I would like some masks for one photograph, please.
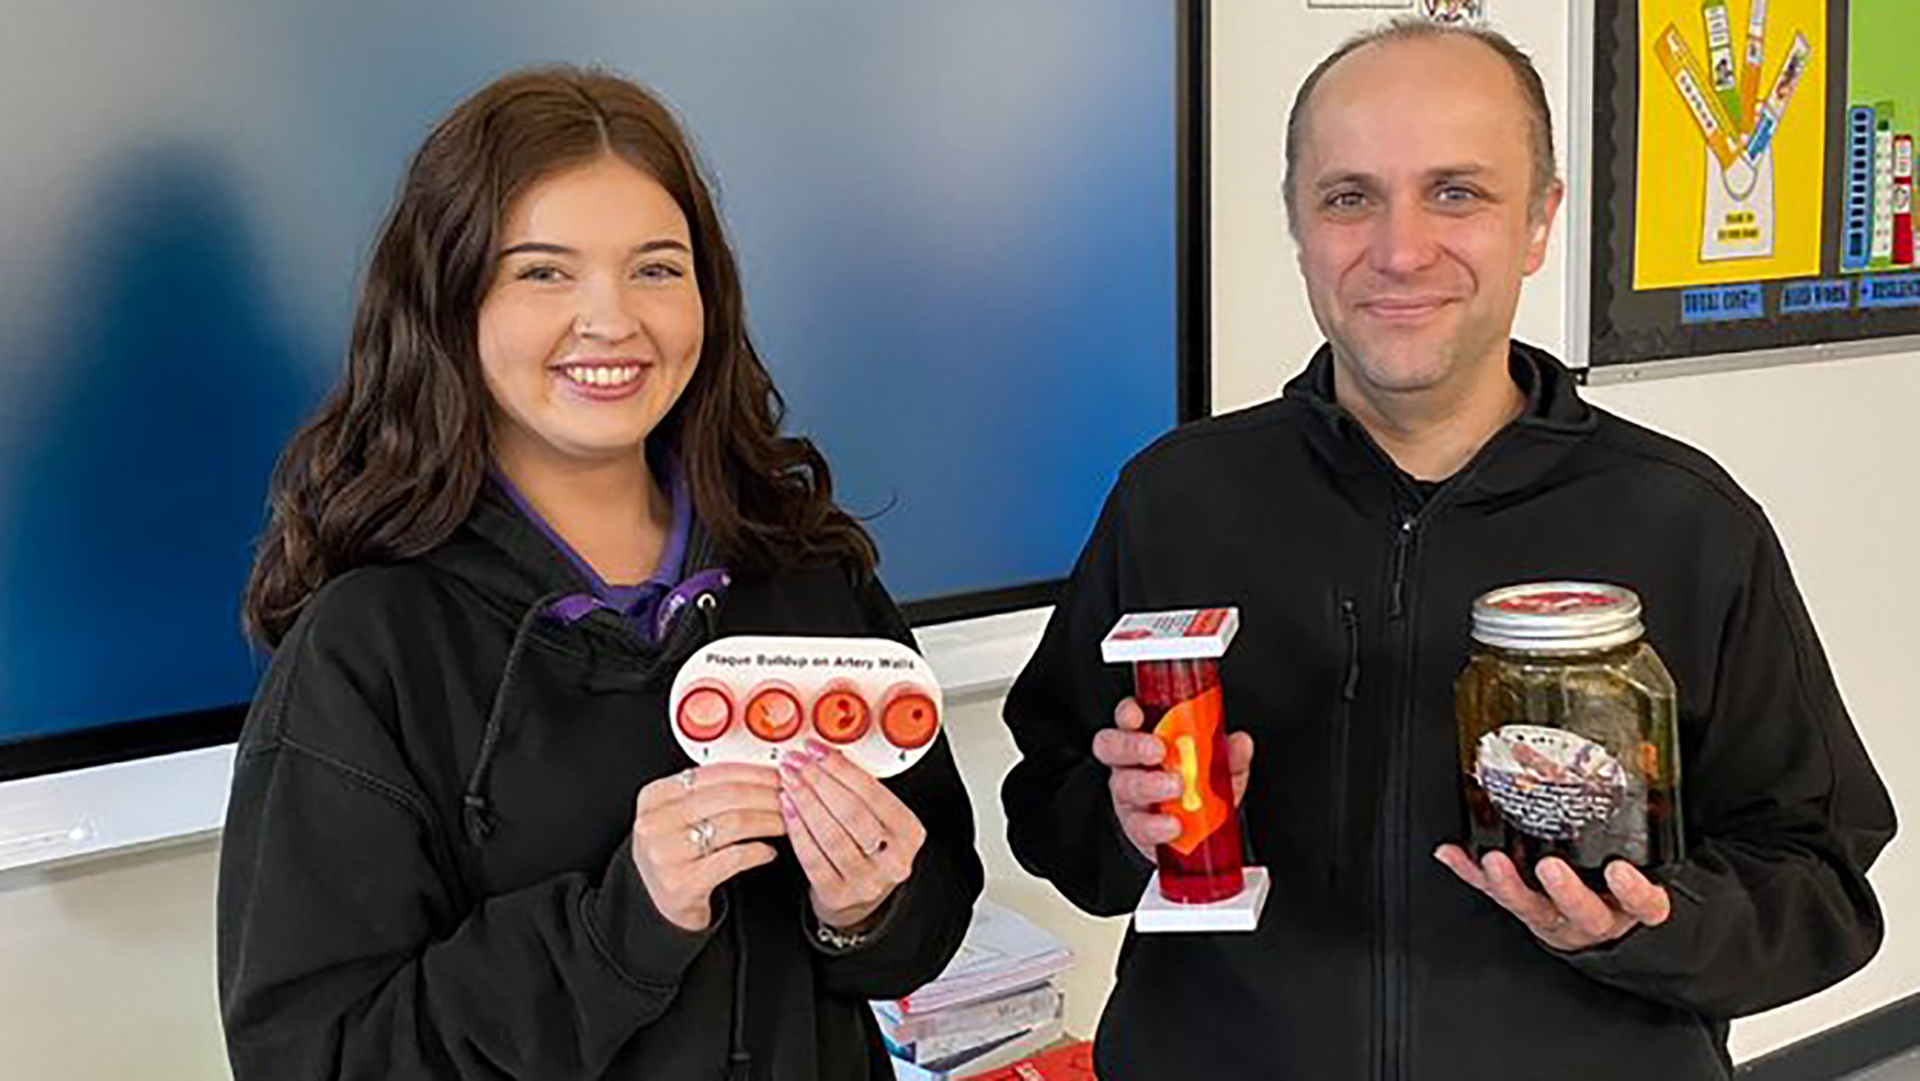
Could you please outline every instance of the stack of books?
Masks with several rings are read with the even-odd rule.
[[[873,1002],[872,1006],[901,1081],[930,1081],[968,1076],[1013,1062],[1058,1042],[1063,1036],[1063,996],[1053,980],[1072,965],[1072,953],[1057,939],[1012,910],[983,899],[976,908],[971,925],[960,950],[938,978],[903,999]]]

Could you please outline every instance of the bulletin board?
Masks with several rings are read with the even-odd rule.
[[[1586,357],[1590,378],[1717,361],[1718,366],[1789,362],[1842,348],[1847,354],[1920,348],[1920,260],[1916,259],[1913,199],[1915,138],[1920,132],[1920,5],[1913,0],[1626,0],[1588,5],[1591,33],[1575,57],[1591,62],[1590,207]]]

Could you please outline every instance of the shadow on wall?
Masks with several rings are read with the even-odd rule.
[[[189,149],[164,147],[129,154],[110,164],[42,265],[61,268],[52,303],[0,343],[0,356],[38,382],[0,458],[0,740],[227,704],[249,697],[257,668],[238,627],[239,596],[264,514],[266,484],[280,446],[314,401],[312,345],[295,339],[277,316],[268,268],[248,231],[239,199],[219,160]]]

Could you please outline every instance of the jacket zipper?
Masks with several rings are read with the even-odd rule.
[[[1412,510],[1398,509],[1388,583],[1388,622],[1399,623],[1397,730],[1394,734],[1381,828],[1382,860],[1378,875],[1380,935],[1375,956],[1375,985],[1380,991],[1379,1045],[1376,1049],[1377,1076],[1384,1081],[1403,1081],[1406,1076],[1407,1001],[1406,978],[1408,888],[1410,880],[1407,858],[1411,777],[1414,628],[1410,613],[1414,599],[1409,578],[1411,557],[1420,524],[1449,494],[1478,472],[1510,430],[1508,426],[1483,445],[1467,464]],[[1361,440],[1389,477],[1401,476],[1398,467],[1370,436]],[[1412,498],[1403,484],[1402,497]]]
[[[1422,511],[1403,512],[1395,532],[1390,585],[1390,619],[1399,623],[1397,727],[1393,737],[1382,834],[1384,848],[1381,869],[1384,1058],[1382,1075],[1385,1081],[1403,1081],[1407,1073],[1406,960],[1409,809],[1411,774],[1413,623],[1410,617],[1412,598],[1408,572]]]
[[[1334,792],[1329,859],[1329,880],[1337,878],[1346,848],[1349,784],[1351,730],[1360,674],[1358,613],[1356,601],[1343,597],[1340,601],[1341,620],[1345,634],[1346,650],[1346,666],[1341,691],[1341,701],[1330,782]]]

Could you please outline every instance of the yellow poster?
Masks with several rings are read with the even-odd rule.
[[[1750,282],[1820,274],[1826,138],[1827,0],[1640,0],[1640,64],[1634,278],[1635,290]]]

